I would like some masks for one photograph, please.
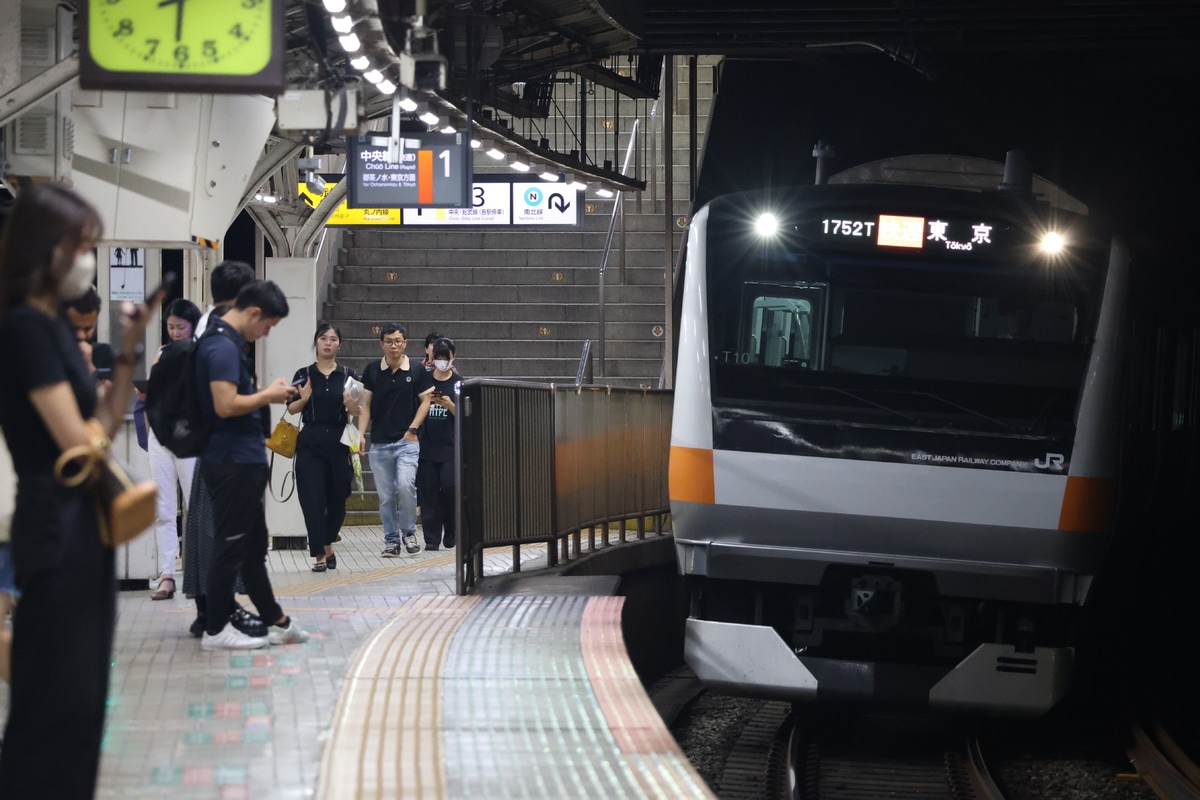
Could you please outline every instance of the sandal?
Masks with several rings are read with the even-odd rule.
[[[151,600],[156,601],[172,599],[175,595],[176,587],[173,577],[164,577],[161,581],[156,591],[151,596]],[[167,584],[171,587],[167,590]]]
[[[331,554],[332,555],[327,556],[325,563],[328,569],[333,570],[337,568],[337,563],[336,556]]]
[[[312,567],[311,571],[315,573],[324,572],[327,570],[327,562],[318,562]]]

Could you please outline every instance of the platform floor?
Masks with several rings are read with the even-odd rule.
[[[311,573],[307,551],[271,551],[271,578],[284,609],[311,634],[309,643],[237,653],[203,651],[187,631],[195,610],[184,597],[155,603],[142,591],[121,593],[107,725],[97,798],[138,798],[429,798],[712,797],[661,725],[648,723],[653,713],[624,656],[619,630],[621,598],[529,595],[461,598],[454,596],[453,553],[440,551],[382,560],[380,527],[344,528],[335,572]],[[512,548],[500,548],[485,557],[485,574],[509,571]],[[545,565],[545,547],[523,548],[522,569],[533,570]],[[0,715],[7,709],[7,691],[0,691]]]

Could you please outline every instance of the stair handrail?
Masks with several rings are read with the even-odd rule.
[[[575,385],[580,386],[586,383],[590,384],[593,380],[593,369],[591,361],[591,339],[586,339],[583,344],[580,358],[576,374]]]
[[[610,219],[606,238],[600,261],[598,280],[599,284],[598,297],[598,349],[597,356],[599,377],[605,377],[605,345],[606,341],[605,322],[605,270],[611,249],[615,230],[617,215],[622,206],[624,192],[618,189],[615,195],[613,209]],[[634,152],[641,120],[635,117],[631,130],[621,170],[626,175]]]

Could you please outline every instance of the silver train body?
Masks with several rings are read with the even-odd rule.
[[[991,715],[1036,716],[1056,704],[1069,688],[1078,622],[1110,543],[1117,463],[1123,309],[1128,260],[1121,243],[1096,233],[1083,205],[1038,177],[1023,190],[999,190],[1003,165],[978,159],[916,156],[865,165],[824,185],[724,196],[703,207],[691,223],[685,260],[671,446],[670,491],[678,566],[693,590],[685,659],[706,685],[730,693],[800,701],[856,701]]]

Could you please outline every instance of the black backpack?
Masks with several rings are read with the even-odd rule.
[[[198,386],[196,364],[200,342],[210,335],[223,335],[236,342],[219,319],[213,319],[200,338],[176,341],[164,347],[157,362],[153,366],[148,377],[145,408],[147,422],[160,443],[177,457],[184,458],[199,456],[206,446],[210,433],[210,421],[205,415],[200,400],[200,391],[210,389]]]

